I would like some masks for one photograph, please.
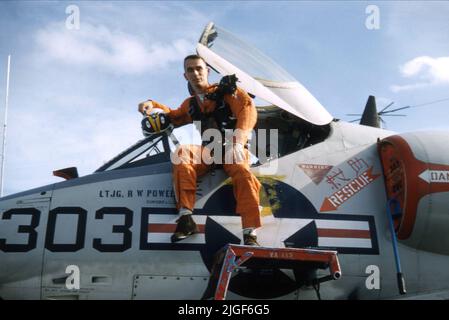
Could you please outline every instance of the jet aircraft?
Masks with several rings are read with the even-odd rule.
[[[197,52],[213,70],[224,76],[235,74],[239,80],[238,85],[257,98],[266,101],[270,105],[258,106],[258,120],[254,136],[263,130],[277,129],[277,139],[256,147],[267,156],[254,161],[251,169],[263,185],[260,195],[263,227],[257,231],[261,247],[333,251],[338,257],[341,277],[318,284],[313,280],[327,274],[326,269],[306,265],[293,268],[241,268],[231,277],[227,298],[236,299],[428,299],[447,299],[449,295],[449,154],[441,147],[449,144],[449,133],[436,131],[401,133],[336,120],[305,87],[286,71],[255,48],[211,22],[204,30],[196,47]],[[177,243],[169,242],[177,220],[170,157],[176,142],[176,130],[152,135],[139,141],[88,175],[78,177],[75,168],[54,171],[63,181],[0,198],[0,299],[200,299],[209,285],[215,254],[227,244],[242,244],[240,217],[236,214],[232,183],[219,166],[199,180],[194,216],[201,232]],[[276,141],[278,150],[270,151]]]

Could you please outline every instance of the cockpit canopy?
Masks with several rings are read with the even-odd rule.
[[[308,90],[286,71],[256,48],[244,42],[227,31],[209,22],[204,30],[197,45],[197,53],[215,70],[222,75],[236,74],[239,80],[238,85],[253,95],[302,119],[316,125],[327,125],[334,119]]]
[[[94,172],[98,172],[136,167],[170,161],[171,142],[166,133],[159,133],[143,139],[139,141],[103,165]]]

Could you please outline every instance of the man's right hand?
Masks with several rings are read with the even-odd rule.
[[[151,100],[147,100],[147,101],[142,102],[138,104],[138,109],[139,113],[140,113],[144,116],[149,116],[152,112],[152,108],[153,110],[154,106]]]
[[[168,129],[171,125],[170,120],[167,115],[161,109],[155,108],[151,111],[151,115],[145,116],[141,122],[143,134],[146,136],[157,133],[162,132]]]

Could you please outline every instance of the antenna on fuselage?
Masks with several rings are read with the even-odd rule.
[[[7,68],[6,90],[5,101],[5,115],[3,129],[2,156],[0,174],[1,178],[0,179],[0,197],[3,197],[3,191],[4,171],[5,156],[6,146],[6,141],[7,119],[8,106],[9,98],[9,89],[10,71],[10,67],[11,55],[8,55]]]

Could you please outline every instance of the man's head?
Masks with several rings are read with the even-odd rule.
[[[204,60],[200,56],[196,55],[188,55],[184,60],[184,78],[188,81],[195,91],[197,93],[203,93],[209,85],[208,78],[209,70]]]

